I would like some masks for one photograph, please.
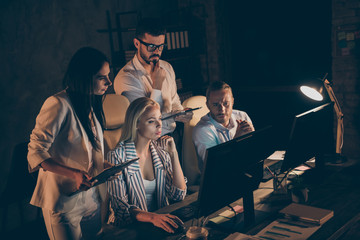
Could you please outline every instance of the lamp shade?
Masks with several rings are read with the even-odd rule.
[[[308,97],[314,100],[318,101],[322,101],[324,99],[322,95],[319,91],[314,88],[307,86],[304,85],[300,87],[301,92]]]
[[[323,81],[322,81],[318,79],[312,79],[304,82],[300,87],[301,92],[305,95],[311,99],[318,101],[320,101],[324,100],[324,88]]]

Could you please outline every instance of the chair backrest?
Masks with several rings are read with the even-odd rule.
[[[30,174],[28,168],[27,154],[28,152],[28,141],[19,143],[15,146],[13,150],[11,162],[10,169],[6,184],[4,190],[1,194],[0,198],[1,208],[5,205],[10,204],[17,201],[21,201],[28,197],[30,197],[32,194],[36,185],[37,177],[37,172]]]
[[[113,149],[119,142],[122,130],[122,127],[124,123],[126,111],[130,104],[128,100],[125,96],[121,95],[113,94],[108,94],[104,96],[103,107],[105,118],[104,141],[104,153],[106,159],[107,152]]]
[[[206,115],[209,111],[206,105],[206,96],[193,96],[185,100],[182,104],[184,108],[191,108],[202,107],[202,108],[193,112],[193,117],[191,121],[184,124],[184,130],[182,146],[182,159],[184,175],[187,177],[189,186],[194,185],[199,185],[200,181],[200,171],[198,167],[198,161],[194,145],[192,139],[192,132],[194,127],[204,115]]]

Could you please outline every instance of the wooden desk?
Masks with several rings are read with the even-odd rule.
[[[169,240],[182,238],[180,237],[185,234],[185,232],[181,234],[169,234],[160,229],[153,227],[153,225],[148,223],[136,223],[132,225],[125,228],[118,228],[110,225],[106,225],[104,229],[104,236],[101,238],[105,240],[107,239],[111,240],[118,239],[130,239],[128,240],[137,239],[164,239]],[[260,188],[254,191],[254,199],[255,209],[267,211],[269,208],[268,204],[260,203],[261,199],[267,196],[272,192],[272,180],[260,184]],[[198,193],[193,194],[189,195],[182,201],[173,204],[160,209],[155,212],[160,213],[168,213],[187,205],[197,200]],[[215,229],[209,229],[210,235],[210,239],[223,239],[227,237],[231,232]],[[188,228],[193,225],[196,225],[197,223],[196,219],[185,222],[185,227]],[[216,216],[227,208],[223,208],[211,215],[210,214],[210,218]],[[242,198],[231,205],[235,205],[237,204],[242,205]],[[272,211],[273,211],[274,207],[271,207]],[[149,238],[150,235],[153,238]]]
[[[308,205],[334,210],[334,216],[309,238],[309,240],[326,239],[338,240],[338,236],[342,236],[341,231],[344,226],[359,214],[360,210],[360,189],[358,185],[359,181],[360,165],[356,162],[349,162],[342,166],[331,166],[327,165],[321,173],[316,170],[311,170],[304,174],[304,179],[309,185],[309,200]],[[176,235],[166,233],[162,230],[154,227],[150,224],[137,223],[125,228],[118,228],[107,225],[104,230],[104,236],[102,239],[165,239],[169,240],[176,239],[180,239],[185,233]],[[283,199],[277,199],[272,190],[272,180],[265,183],[261,183],[259,189],[254,192],[255,209],[271,212],[276,212],[285,206],[289,203]],[[186,197],[184,201],[176,203],[158,210],[157,213],[169,213],[198,199],[196,193]],[[209,240],[226,238],[231,232],[211,228],[209,232]],[[275,219],[271,217],[251,229],[246,234],[254,235]],[[190,220],[184,224],[187,228],[197,221]],[[221,209],[209,217],[211,218],[225,209]],[[243,204],[241,199],[233,204]]]
[[[359,239],[360,231],[352,228],[352,225],[359,226],[360,218],[360,190],[359,186],[360,166],[360,161],[350,160],[342,165],[333,165],[327,164],[324,169],[320,172],[314,169],[305,173],[303,176],[306,182],[309,186],[309,200],[307,205],[334,210],[334,217],[327,222],[307,240],[329,239],[334,240],[342,240]],[[271,218],[267,221],[265,221],[248,232],[248,234],[254,235],[271,222]]]

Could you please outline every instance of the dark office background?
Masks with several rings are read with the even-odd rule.
[[[349,0],[345,1],[335,0],[273,1],[259,0],[253,1],[183,0],[102,0],[80,1],[42,0],[38,1],[24,0],[2,0],[0,4],[1,113],[0,124],[1,139],[0,146],[1,169],[0,174],[0,192],[8,176],[13,148],[18,143],[29,140],[29,136],[40,108],[46,98],[62,89],[62,78],[70,58],[79,47],[92,46],[111,56],[108,34],[99,31],[107,28],[106,11],[109,11],[113,24],[116,13],[136,10],[144,16],[157,15],[169,20],[172,26],[192,22],[197,25],[188,27],[199,31],[192,32],[196,43],[199,70],[193,80],[184,82],[185,87],[191,88],[190,82],[196,87],[194,93],[202,93],[208,81],[221,80],[229,82],[233,88],[236,108],[244,110],[249,113],[257,128],[270,124],[284,125],[284,137],[293,115],[318,105],[304,98],[297,90],[297,86],[305,77],[322,78],[325,73],[329,73],[328,79],[334,82],[334,88],[345,113],[345,140],[344,151],[350,157],[358,158],[359,130],[359,84],[358,57],[355,53],[339,54],[336,35],[340,31],[358,31],[360,26],[358,1]],[[177,75],[186,74],[175,69]]]

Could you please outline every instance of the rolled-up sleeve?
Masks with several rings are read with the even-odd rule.
[[[32,132],[30,136],[30,142],[28,146],[28,160],[30,167],[30,173],[38,170],[40,164],[45,160],[51,157],[49,150],[58,134],[65,119],[67,110],[59,99],[53,96],[47,99],[44,103],[36,119],[35,127]]]
[[[123,95],[128,98],[128,99],[130,103],[138,98],[143,97],[147,97],[144,89],[139,79],[138,79],[130,73],[128,72],[120,72],[116,77],[116,78],[114,82],[114,87],[115,93],[119,95]]]
[[[131,208],[139,208],[135,205],[128,204],[129,200],[129,196],[128,196],[126,184],[123,173],[115,179],[107,182],[107,187],[110,197],[111,208],[113,211],[114,215],[109,217],[109,223],[117,226],[121,226],[129,224],[133,222],[133,219],[131,218],[130,211]],[[123,158],[124,153],[117,148],[114,150],[109,152],[107,156],[108,161],[113,164],[119,164]]]
[[[180,201],[184,199],[186,195],[187,189],[181,189],[177,187],[173,184],[173,176],[171,160],[169,155],[167,154],[166,153],[167,157],[165,163],[166,165],[165,170],[166,178],[166,182],[165,186],[166,190],[166,196],[170,199],[174,200],[175,201]]]

